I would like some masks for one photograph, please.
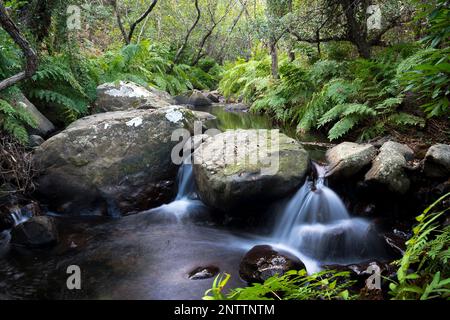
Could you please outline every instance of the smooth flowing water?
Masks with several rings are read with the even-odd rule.
[[[326,185],[325,174],[326,168],[315,164],[317,175],[317,180],[308,179],[288,203],[276,225],[273,235],[274,241],[302,254],[325,263],[351,263],[383,255],[383,250],[379,243],[376,232],[368,221],[364,219],[351,217],[344,204],[337,194]]]
[[[207,213],[207,207],[199,199],[197,192],[193,171],[193,166],[187,161],[180,166],[177,177],[177,182],[178,190],[175,199],[171,203],[146,211],[150,214],[155,214],[165,216],[174,217],[178,222],[188,219],[191,217]]]

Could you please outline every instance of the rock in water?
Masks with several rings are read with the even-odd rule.
[[[360,144],[348,142],[344,142],[327,151],[326,156],[329,166],[327,173],[327,177],[334,180],[349,178],[359,173],[364,168],[370,164],[375,157],[377,152],[375,147],[369,144]]]
[[[437,144],[430,147],[426,154],[424,162],[424,172],[428,177],[435,178],[440,178],[444,181],[450,177],[450,145],[442,144]]]
[[[102,112],[117,111],[122,111],[134,109],[146,109],[166,107],[174,104],[173,99],[166,93],[153,88],[149,90],[132,82],[125,82],[121,81],[118,83],[106,83],[97,87],[97,96],[96,105]]]
[[[226,211],[252,201],[264,201],[285,196],[296,189],[303,183],[310,168],[310,160],[308,154],[299,143],[275,130],[271,131],[265,130],[235,130],[219,134],[206,140],[194,153],[194,173],[199,193],[203,201],[209,206]],[[273,143],[274,149],[271,148],[271,138]]]
[[[405,171],[407,164],[407,158],[412,160],[414,153],[408,146],[390,141],[383,144],[378,155],[373,162],[372,167],[366,174],[365,179],[367,183],[379,185],[387,188],[391,192],[402,194],[405,194],[409,189],[410,185],[410,181]]]
[[[65,130],[46,141],[35,151],[34,162],[43,171],[37,182],[37,192],[55,211],[68,214],[106,214],[125,213],[157,206],[170,199],[173,195],[172,184],[177,174],[177,168],[171,160],[171,151],[178,141],[171,141],[172,131],[181,128],[191,128],[195,117],[190,111],[181,107],[171,107],[152,110],[137,110],[102,113],[86,117],[73,123]]]
[[[19,245],[28,247],[32,248],[36,248],[48,246],[57,243],[58,239],[58,235],[56,226],[52,217],[44,216],[35,216],[29,220],[17,226],[12,230],[11,235],[11,243],[15,245]]]
[[[288,271],[305,269],[305,265],[297,258],[290,255],[278,252],[268,245],[259,245],[252,248],[243,258],[240,264],[239,273],[242,279],[249,283],[260,283],[277,274],[280,276],[284,275]]]
[[[204,95],[201,91],[196,90],[195,89],[189,98],[189,104],[195,106],[208,106],[212,105],[212,101]]]

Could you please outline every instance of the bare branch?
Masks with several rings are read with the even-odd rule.
[[[0,3],[0,24],[3,28],[11,37],[14,41],[21,49],[24,54],[26,61],[25,71],[19,73],[11,77],[0,82],[0,90],[5,89],[19,82],[32,76],[36,72],[38,64],[38,60],[36,52],[32,49],[29,43],[22,35],[17,27],[8,15],[2,1]]]

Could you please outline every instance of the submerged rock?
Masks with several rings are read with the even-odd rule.
[[[308,154],[298,142],[276,131],[260,130],[236,130],[219,134],[206,140],[194,153],[194,172],[199,193],[203,201],[209,206],[226,211],[237,207],[241,204],[253,201],[264,201],[285,196],[296,189],[303,183],[310,168],[310,160]],[[271,138],[275,144],[277,139],[280,143],[273,146],[273,150],[270,146]]]
[[[226,104],[225,107],[225,111],[232,112],[247,112],[249,109],[248,105],[241,103],[233,103],[231,104]]]
[[[61,213],[80,214],[110,214],[127,213],[136,210],[144,210],[161,204],[173,196],[172,184],[177,174],[177,168],[171,158],[172,149],[179,141],[171,141],[172,132],[180,128],[191,127],[195,117],[189,110],[179,107],[170,107],[153,110],[135,110],[103,113],[83,118],[73,123],[65,130],[46,141],[35,151],[34,162],[43,172],[37,180],[37,192],[50,205],[51,209]]]
[[[360,144],[348,142],[344,142],[327,151],[326,156],[329,166],[327,173],[327,177],[331,179],[338,180],[351,177],[359,173],[363,169],[370,164],[375,157],[377,152],[375,147],[369,144]]]
[[[97,89],[97,96],[96,105],[102,112],[117,111],[122,111],[134,109],[146,109],[166,107],[174,104],[173,99],[166,93],[153,88],[149,90],[132,82],[127,82],[121,81],[118,83],[107,83],[100,85]]]
[[[52,217],[44,216],[35,216],[29,220],[15,227],[11,232],[11,244],[16,245],[25,246],[31,248],[36,248],[43,247],[51,245],[56,244],[58,240],[58,235],[56,226],[54,221]]]
[[[280,276],[284,275],[287,271],[294,270],[300,270],[305,268],[305,265],[296,257],[283,253],[278,252],[268,245],[259,245],[254,247],[245,254],[240,264],[239,273],[242,279],[249,283],[260,283],[277,274]]]
[[[385,143],[380,149],[380,153],[373,162],[372,167],[365,175],[365,181],[368,183],[379,185],[387,188],[390,192],[405,194],[409,189],[410,185],[410,181],[405,171],[407,167],[407,159],[412,159],[414,154],[410,148],[406,146],[395,142],[390,141]]]
[[[205,267],[200,267],[196,268],[190,272],[189,273],[189,279],[192,280],[199,280],[208,279],[213,277],[217,275],[220,271],[218,267],[214,266],[209,266]]]
[[[429,148],[426,154],[424,162],[424,171],[425,175],[431,178],[440,178],[444,181],[450,177],[450,145],[442,144],[437,144]]]

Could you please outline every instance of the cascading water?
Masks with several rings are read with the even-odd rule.
[[[375,256],[382,255],[382,249],[379,245],[376,234],[369,222],[363,219],[351,217],[342,201],[336,193],[326,186],[325,175],[325,168],[316,165],[318,176],[316,181],[308,179],[287,205],[284,210],[273,234],[275,242],[309,257],[326,263],[350,263],[376,257]]]
[[[207,211],[205,205],[198,198],[193,171],[193,166],[186,160],[181,166],[178,172],[177,179],[178,191],[175,200],[172,202],[151,210],[149,212],[153,213],[157,212],[166,215],[174,215],[178,221],[186,217]]]

